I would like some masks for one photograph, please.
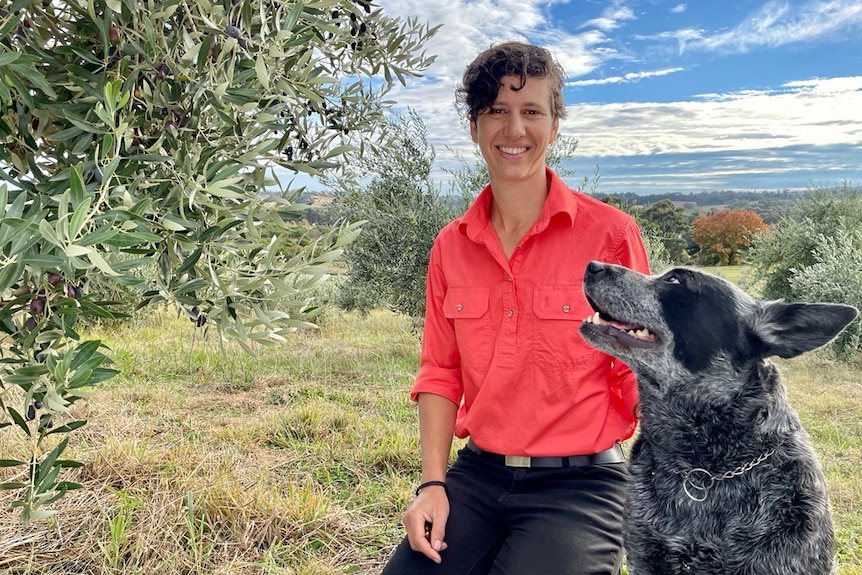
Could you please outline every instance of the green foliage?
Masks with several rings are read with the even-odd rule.
[[[762,294],[768,298],[799,299],[799,294],[793,290],[790,282],[795,270],[801,270],[816,263],[815,248],[819,237],[838,237],[857,229],[862,225],[862,198],[848,184],[834,189],[813,190],[806,198],[788,205],[781,219],[775,224],[770,232],[757,236],[747,259],[754,265],[757,280],[762,282]]]
[[[814,240],[813,257],[814,263],[802,269],[794,269],[793,274],[789,281],[791,289],[798,294],[802,300],[816,302],[837,302],[853,305],[862,311],[862,231],[858,228],[833,236],[818,235]],[[833,348],[839,358],[846,361],[852,360],[862,347],[862,322],[857,318],[839,336],[833,343]]]
[[[746,260],[754,267],[754,279],[764,297],[797,301],[846,303],[862,309],[862,207],[862,197],[846,184],[835,189],[815,190],[806,198],[791,205],[782,219],[773,226],[771,230],[756,237]],[[850,359],[862,348],[862,327],[858,317],[832,345],[839,358]]]
[[[79,341],[77,322],[117,317],[119,308],[102,296],[134,299],[139,306],[168,301],[189,315],[196,325],[214,329],[250,350],[252,342],[272,344],[297,328],[307,327],[316,310],[309,291],[336,271],[335,262],[360,228],[344,224],[299,246],[285,231],[304,209],[291,201],[300,190],[284,189],[273,176],[276,170],[315,176],[336,168],[362,150],[378,144],[367,137],[384,116],[384,97],[391,84],[421,72],[432,60],[417,52],[435,30],[415,22],[389,18],[370,1],[332,0],[161,0],[14,0],[0,12],[0,176],[9,183],[0,185],[0,325],[6,336],[2,350],[2,416],[0,424],[30,436],[29,455],[7,458],[14,477],[3,486],[21,490],[20,506],[24,520],[46,516],[45,507],[73,485],[58,480],[66,442],[56,436],[82,424],[76,420],[49,431],[49,423],[66,418],[70,404],[112,373],[97,341]]]
[[[681,205],[684,209],[702,213],[722,209],[740,209],[752,211],[761,216],[767,224],[771,224],[777,221],[780,208],[805,196],[805,192],[785,190],[771,191],[734,191],[730,190],[703,192],[675,192],[647,194],[624,193],[619,195],[622,199],[642,205],[650,205],[665,200]]]
[[[661,242],[667,254],[669,261],[675,264],[687,263],[688,255],[686,248],[690,240],[690,221],[685,209],[676,207],[671,201],[664,199],[640,209],[633,210],[645,236],[653,236]]]
[[[636,201],[613,195],[609,195],[602,198],[603,202],[629,214],[634,218],[640,229],[642,238],[653,273],[659,273],[675,264],[680,263],[674,256],[668,245],[674,245],[669,233],[663,231],[659,224],[643,217],[643,210],[637,206]]]
[[[407,315],[418,323],[425,314],[425,279],[431,246],[439,230],[461,211],[457,204],[440,195],[430,176],[434,160],[434,149],[426,142],[424,122],[413,112],[405,116],[396,116],[389,123],[390,142],[377,153],[363,158],[353,168],[371,178],[363,187],[336,190],[336,198],[332,208],[339,214],[353,220],[361,219],[365,222],[360,236],[347,250],[345,258],[349,266],[339,297],[342,307],[367,312],[381,305]]]
[[[657,235],[648,233],[642,230],[641,234],[648,257],[652,273],[660,273],[671,267],[676,263],[671,256],[662,237]]]

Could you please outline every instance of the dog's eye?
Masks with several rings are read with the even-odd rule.
[[[664,280],[666,283],[680,285],[681,281],[679,277],[675,275],[669,275]]]

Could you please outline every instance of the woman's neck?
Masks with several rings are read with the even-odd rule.
[[[520,241],[527,232],[540,217],[548,192],[547,176],[542,172],[542,181],[536,181],[500,184],[491,183],[493,195],[490,211],[490,220],[500,240],[507,259],[511,256]]]

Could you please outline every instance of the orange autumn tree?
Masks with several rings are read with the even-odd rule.
[[[714,263],[730,265],[739,263],[741,251],[750,247],[753,236],[758,233],[769,229],[760,216],[752,211],[744,210],[726,210],[712,215],[700,217],[693,221],[691,234],[692,240],[700,246],[701,250],[700,258],[703,263]]]

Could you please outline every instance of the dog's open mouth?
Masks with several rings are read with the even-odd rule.
[[[660,343],[657,335],[642,325],[624,322],[613,318],[604,312],[596,310],[594,314],[584,320],[584,324],[596,334],[615,339],[627,347],[654,347]],[[592,306],[596,309],[595,303],[591,301]]]

